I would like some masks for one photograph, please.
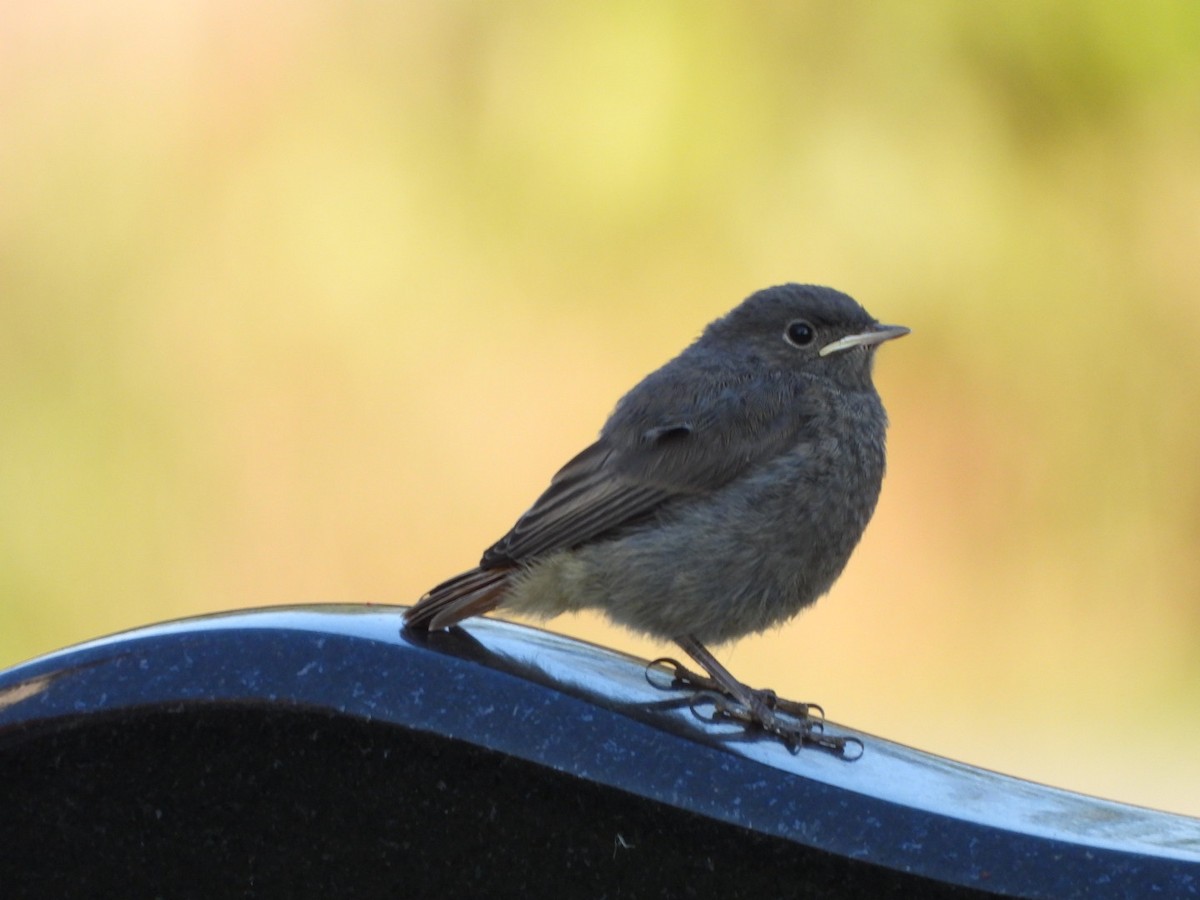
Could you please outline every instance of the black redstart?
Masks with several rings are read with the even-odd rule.
[[[480,565],[435,587],[405,614],[410,628],[439,629],[498,607],[543,618],[588,607],[601,610],[620,625],[677,643],[709,673],[716,685],[742,709],[743,719],[784,734],[773,712],[773,694],[748,688],[722,667],[703,645],[728,641],[786,621],[827,591],[841,573],[874,511],[885,469],[886,414],[871,378],[877,345],[908,333],[908,328],[878,324],[853,298],[827,287],[787,284],[762,290],[710,325],[684,352],[644,379],[620,400],[594,443],[566,464],[508,534],[484,553]]]

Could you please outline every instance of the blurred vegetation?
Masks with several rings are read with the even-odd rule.
[[[784,629],[722,650],[741,678],[824,704],[836,719],[946,755],[1076,789],[1200,815],[1200,236],[1200,24],[1194,3],[682,3],[37,3],[19,0],[0,9],[0,665],[115,630],[202,611],[314,601],[405,602],[476,559],[596,430],[618,395],[753,289],[789,279],[834,284],[915,333],[881,353],[877,379],[892,416],[890,472],[876,520],[834,594]],[[670,650],[581,617],[549,626],[649,656]]]

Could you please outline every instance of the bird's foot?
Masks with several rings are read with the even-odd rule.
[[[690,704],[693,714],[707,722],[738,722],[750,729],[757,729],[780,739],[794,753],[806,746],[827,750],[847,759],[857,759],[862,753],[862,743],[856,738],[842,737],[825,734],[824,711],[820,705],[782,699],[771,689],[752,689],[739,684],[742,690],[735,694],[714,678],[691,671],[676,660],[664,657],[653,661],[647,668],[648,680],[652,669],[667,669],[671,675],[670,688],[689,688],[695,691]]]

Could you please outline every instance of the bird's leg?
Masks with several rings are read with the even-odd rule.
[[[708,673],[716,689],[740,704],[756,718],[763,716],[769,717],[775,707],[777,700],[774,692],[769,690],[761,691],[753,689],[736,679],[707,649],[699,640],[689,634],[675,639],[676,643],[696,662]]]
[[[707,688],[714,687],[741,707],[738,711],[721,707],[720,712],[759,727],[782,738],[791,746],[797,747],[811,741],[821,728],[821,719],[811,716],[811,709],[821,709],[812,705],[779,699],[774,691],[752,689],[735,678],[694,636],[685,635],[676,639],[676,643],[706,671],[711,679],[711,685],[704,684],[705,679],[698,679],[698,685]],[[776,713],[783,712],[798,719],[800,723],[799,727],[785,723]]]

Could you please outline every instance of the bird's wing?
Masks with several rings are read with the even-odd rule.
[[[618,451],[601,438],[565,465],[553,479],[550,486],[507,534],[484,554],[481,565],[485,567],[528,559],[558,549],[575,546],[614,528],[637,520],[670,499],[676,492],[666,488],[643,483],[636,479],[621,476],[615,471],[614,456]]]
[[[576,546],[647,517],[671,501],[717,488],[759,462],[776,456],[793,443],[809,417],[797,405],[796,392],[772,385],[774,392],[753,389],[760,386],[741,382],[719,385],[705,396],[688,395],[668,409],[653,398],[674,395],[652,384],[643,403],[632,393],[618,408],[599,440],[567,463],[554,477],[550,486],[510,531],[483,555],[483,568],[520,562],[552,551]]]

